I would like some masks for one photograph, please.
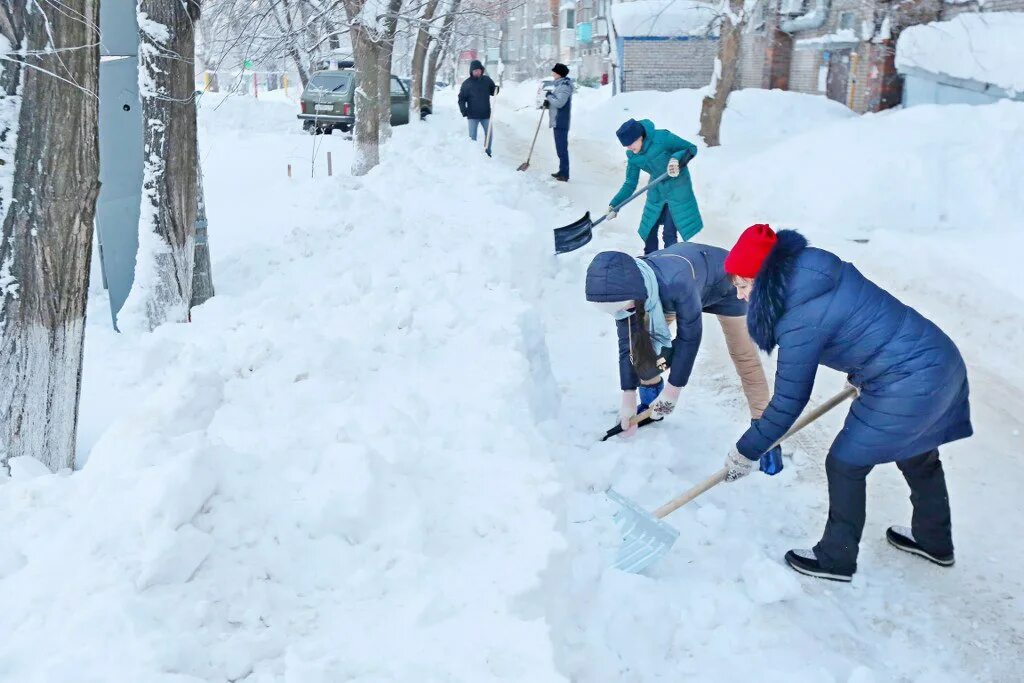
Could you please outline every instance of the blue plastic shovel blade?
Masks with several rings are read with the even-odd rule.
[[[605,494],[614,502],[620,505],[620,509],[613,517],[620,529],[622,541],[613,566],[623,571],[634,573],[638,573],[650,566],[667,553],[679,536],[678,530],[612,489],[608,489]]]

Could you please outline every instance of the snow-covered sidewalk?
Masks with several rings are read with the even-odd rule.
[[[201,138],[217,296],[194,312],[193,322],[141,336],[114,335],[98,283],[91,303],[80,445],[88,464],[74,475],[46,475],[24,462],[0,488],[0,681],[224,681],[310,683],[346,681],[655,681],[659,680],[872,681],[1014,680],[1024,649],[1022,559],[1016,516],[1021,372],[1011,360],[1024,337],[1019,295],[998,281],[1006,258],[987,269],[959,263],[960,253],[936,247],[925,233],[883,232],[860,221],[826,230],[799,221],[836,216],[826,196],[765,206],[774,186],[756,189],[749,164],[806,179],[826,160],[805,156],[828,139],[843,145],[886,117],[854,119],[835,109],[766,92],[735,108],[726,130],[737,146],[700,154],[693,170],[708,227],[697,240],[728,246],[739,229],[771,212],[790,212],[815,243],[834,249],[941,323],[961,344],[971,366],[977,437],[945,450],[958,553],[957,568],[944,571],[887,548],[881,531],[909,517],[905,486],[894,466],[873,473],[860,572],[848,587],[799,578],[780,563],[786,549],[814,543],[826,516],[823,457],[841,416],[835,414],[793,442],[784,473],[718,488],[669,518],[682,534],[673,551],[645,577],[607,569],[618,538],[603,491],[609,484],[653,507],[714,471],[745,422],[745,409],[717,327],[709,324],[693,380],[673,418],[630,441],[596,442],[614,420],[617,386],[613,324],[583,302],[583,274],[592,254],[604,249],[640,250],[633,206],[583,250],[555,259],[550,229],[603,207],[620,182],[624,158],[607,126],[626,115],[647,116],[689,138],[693,128],[657,115],[687,117],[699,95],[630,96],[611,102],[584,92],[574,110],[573,182],[554,183],[550,132],[542,131],[529,173],[519,173],[536,117],[506,105],[495,135],[495,160],[470,143],[447,93],[429,124],[396,128],[380,168],[360,180],[347,176],[351,145],[339,136],[302,135],[289,104],[238,99],[204,107]],[[951,126],[977,120],[1020,126],[1024,115],[991,109],[954,112]],[[1022,200],[993,193],[972,199],[1001,218]],[[843,379],[823,371],[815,396],[830,395]],[[994,244],[1001,236],[984,223],[975,239]],[[988,162],[999,168],[1011,154],[991,147]],[[332,152],[336,176],[326,178],[326,152]],[[965,236],[942,235],[966,250]]]

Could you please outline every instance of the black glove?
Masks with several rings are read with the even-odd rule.
[[[494,88],[492,95],[496,96],[500,91],[500,86],[495,85]]]
[[[543,110],[544,109],[550,109],[550,101],[545,99],[542,105]]]

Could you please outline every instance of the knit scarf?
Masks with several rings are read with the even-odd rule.
[[[655,274],[651,266],[641,259],[634,259],[644,279],[647,296],[644,307],[646,315],[647,327],[655,347],[655,352],[660,353],[662,348],[667,348],[673,345],[670,332],[660,299],[658,282]]]

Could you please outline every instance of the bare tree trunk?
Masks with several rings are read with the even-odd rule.
[[[391,136],[391,74],[399,14],[404,0],[389,0],[386,15],[383,22],[383,31],[380,38],[379,73],[379,78],[382,85],[382,98],[380,112],[380,142],[387,142]]]
[[[420,19],[411,65],[410,116],[412,120],[418,121],[424,95],[423,82],[426,59],[431,36],[430,32],[431,24],[435,16],[439,0],[428,0]],[[433,90],[426,90],[426,99],[433,100]]]
[[[194,267],[190,308],[200,305],[214,296],[214,289],[208,239],[208,228],[201,164],[197,153],[197,210]]]
[[[187,322],[192,296],[198,169],[196,107],[194,100],[194,26],[199,17],[199,0],[139,0],[140,26],[140,88],[145,126],[144,138],[147,154],[145,162],[142,207],[139,230],[139,248],[132,290],[118,318],[119,328],[152,329],[167,322]]]
[[[292,7],[293,3],[289,0],[282,0],[280,5],[274,5],[274,17],[280,29],[286,34],[287,52],[296,66],[303,89],[307,85],[310,77],[310,70],[306,61],[303,57],[298,44],[299,37],[295,29]]]
[[[32,12],[26,9],[26,0],[7,0],[0,8],[0,31],[16,52],[23,45],[27,56],[7,55],[0,70],[0,164],[7,167],[13,159],[13,176],[0,172],[0,216],[3,220],[0,247],[0,434],[0,463],[5,464],[11,457],[33,456],[54,471],[74,465],[85,321],[95,208],[99,187],[98,133],[99,21],[97,0],[65,0],[59,5],[33,2]]]
[[[380,119],[379,106],[381,95],[379,72],[379,45],[375,43],[365,27],[358,22],[352,22],[350,33],[356,64],[358,83],[354,98],[355,110],[355,122],[353,132],[353,139],[356,153],[352,164],[352,174],[358,176],[364,175],[379,164],[379,135]]]
[[[428,61],[426,81],[424,87],[427,93],[433,94],[436,83],[438,69],[451,43],[455,19],[461,4],[461,0],[453,0],[452,4],[445,15],[438,37],[430,51]]]
[[[708,147],[719,146],[721,121],[729,95],[737,86],[742,44],[742,34],[747,22],[747,18],[743,11],[743,0],[729,0],[729,12],[724,14],[721,22],[719,53],[711,86],[714,91],[713,95],[706,96],[702,102],[700,134]]]

